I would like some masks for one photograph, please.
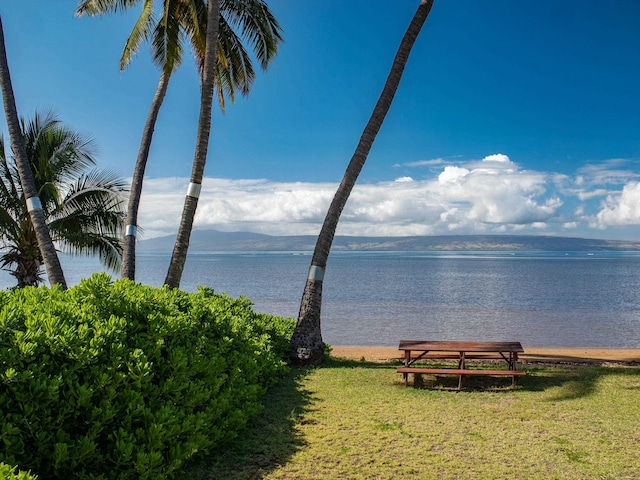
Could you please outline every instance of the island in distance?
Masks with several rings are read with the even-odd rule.
[[[364,236],[335,236],[332,251],[592,251],[640,251],[640,242],[547,236],[493,235],[446,235],[441,236],[374,237]],[[312,235],[290,236],[276,236],[247,232],[224,232],[213,230],[193,230],[188,251],[195,252],[289,251],[313,251],[317,237]],[[176,235],[172,235],[139,241],[138,248],[139,252],[172,252]]]

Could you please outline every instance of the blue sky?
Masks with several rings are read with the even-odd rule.
[[[640,240],[640,4],[637,0],[595,1],[437,0],[409,58],[400,88],[341,220],[337,233],[377,235],[512,233]],[[315,234],[378,97],[398,45],[419,2],[406,0],[273,0],[267,2],[284,29],[285,43],[267,72],[259,72],[250,95],[229,106],[224,116],[215,108],[208,165],[195,226],[278,234]],[[92,137],[99,146],[99,164],[131,177],[142,128],[159,77],[145,45],[129,68],[118,72],[119,53],[139,11],[99,18],[74,18],[75,0],[0,0],[0,8],[19,115],[29,116],[36,110],[53,109],[65,123]],[[191,169],[199,104],[199,83],[192,60],[189,56],[173,78],[156,129],[139,220],[147,238],[176,232]]]

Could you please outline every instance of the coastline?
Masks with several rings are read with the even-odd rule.
[[[583,363],[587,364],[600,363],[617,363],[631,365],[640,365],[640,348],[608,348],[604,347],[588,348],[562,347],[524,347],[525,352],[518,357],[524,363]],[[332,346],[331,356],[335,357],[358,360],[363,358],[367,361],[382,362],[401,359],[401,353],[396,347],[382,346]]]

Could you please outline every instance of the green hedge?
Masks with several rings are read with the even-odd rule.
[[[29,288],[0,293],[0,461],[34,472],[39,478],[150,479],[171,477],[189,458],[235,436],[251,417],[260,412],[262,394],[284,369],[288,344],[294,325],[293,320],[253,312],[249,299],[233,299],[202,287],[195,293],[144,286],[127,280],[112,281],[106,274],[97,274],[65,292],[59,288]]]
[[[7,480],[37,480],[37,476],[33,475],[28,472],[18,471],[16,467],[12,467],[4,463],[0,462],[0,479]]]

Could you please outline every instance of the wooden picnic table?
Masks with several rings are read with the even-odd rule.
[[[514,385],[517,377],[526,375],[526,372],[517,369],[518,354],[525,352],[520,342],[476,342],[401,340],[398,349],[403,352],[404,360],[404,367],[398,368],[397,372],[402,373],[406,385],[408,381],[408,374],[459,375],[459,383],[458,388],[462,387],[463,377],[470,375],[501,376],[511,376]],[[506,361],[507,369],[473,369],[467,367],[467,360],[477,360],[479,359],[502,360]],[[426,368],[415,366],[416,362],[426,359],[458,359],[457,368]]]

